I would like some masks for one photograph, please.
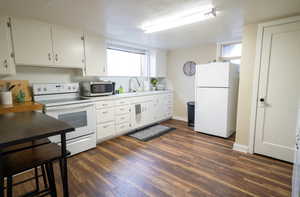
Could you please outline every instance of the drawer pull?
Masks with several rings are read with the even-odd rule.
[[[109,111],[106,111],[102,112],[102,114],[107,114],[108,112]]]
[[[104,128],[108,128],[110,126],[107,125],[105,126],[102,127]]]

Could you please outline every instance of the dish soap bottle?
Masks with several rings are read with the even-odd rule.
[[[121,93],[119,94],[124,93],[124,89],[121,85],[119,88],[119,93]]]

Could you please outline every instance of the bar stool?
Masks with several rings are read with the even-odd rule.
[[[3,161],[4,165],[4,176],[7,177],[7,197],[12,197],[13,191],[13,176],[20,173],[31,169],[35,169],[35,175],[37,190],[26,195],[27,196],[36,196],[34,195],[44,196],[49,194],[53,197],[57,196],[55,184],[55,181],[53,169],[53,161],[60,160],[68,155],[62,155],[61,147],[54,143],[48,143],[37,146],[32,146],[32,148],[27,148],[21,147],[18,151],[14,151],[4,155]],[[41,167],[42,171],[42,175],[44,180],[45,185],[49,182],[49,187],[45,187],[45,189],[40,192],[39,188],[37,168]],[[47,179],[46,181],[45,168],[47,173]],[[70,154],[69,152],[66,154]]]
[[[36,147],[50,143],[50,142],[46,137],[45,139],[35,140],[30,142],[24,143],[21,144],[8,147],[2,150],[2,154],[5,155],[24,150]],[[45,167],[43,164],[41,167],[41,175],[38,174],[38,169],[36,166],[34,169],[34,176],[30,178],[24,180],[14,184],[12,185],[18,185],[32,180],[35,179],[36,190],[32,191],[34,192],[38,192],[39,190],[39,177],[41,177],[42,176],[45,188],[48,188],[46,173]],[[12,184],[12,180],[9,178],[8,177],[7,181]]]

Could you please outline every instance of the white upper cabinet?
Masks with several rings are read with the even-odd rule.
[[[14,49],[15,61],[16,65],[44,66],[53,65],[52,49],[51,30],[51,25],[46,23],[34,20],[30,20],[16,19],[11,19],[12,30],[12,34]]]
[[[106,45],[105,40],[103,37],[95,35],[89,34],[85,34],[84,42],[85,56],[85,75],[88,76],[102,76],[106,75]]]
[[[8,23],[8,18],[0,18],[0,75],[11,75],[15,74],[15,67],[14,62],[11,56],[12,50],[12,45],[10,37],[10,29]]]
[[[81,32],[63,27],[42,22],[37,20],[33,20],[12,18],[11,20],[12,36],[15,60],[16,65],[41,66],[59,67],[68,68],[83,68],[84,62],[83,36],[83,32]]]
[[[150,53],[150,77],[166,77],[167,75],[167,52],[164,50],[151,50]]]
[[[53,51],[55,65],[59,67],[81,68],[83,68],[84,60],[83,38],[83,32],[71,30],[61,26],[53,25],[52,28]]]

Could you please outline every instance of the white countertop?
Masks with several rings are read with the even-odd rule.
[[[80,97],[82,98],[91,100],[95,101],[110,100],[115,99],[126,98],[142,96],[152,95],[161,94],[171,93],[174,91],[170,90],[164,90],[160,91],[146,91],[142,92],[126,93],[111,95],[107,96],[91,97]]]

